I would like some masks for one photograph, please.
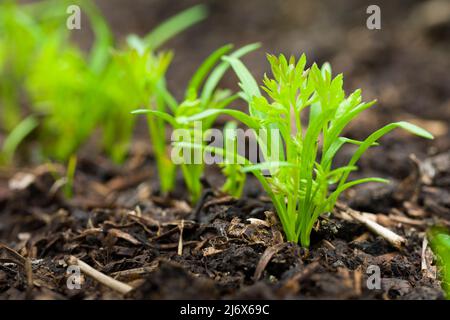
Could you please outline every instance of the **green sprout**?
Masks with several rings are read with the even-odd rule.
[[[91,108],[96,80],[94,71],[98,69],[99,61],[106,58],[112,41],[108,26],[90,0],[80,0],[76,2],[83,7],[90,18],[93,29],[97,37],[88,62],[81,50],[70,41],[70,34],[65,25],[68,1],[54,1],[50,0],[18,6],[15,1],[10,0],[2,3],[0,11],[0,31],[2,35],[0,43],[2,62],[0,86],[1,90],[2,128],[9,134],[2,148],[2,161],[10,162],[15,151],[30,133],[36,129],[42,156],[55,158],[61,160],[67,160],[90,134],[95,126],[96,108]]]
[[[66,162],[74,156],[82,145],[93,136],[94,130],[101,129],[102,139],[102,148],[115,162],[122,162],[128,150],[134,126],[134,118],[126,116],[132,111],[155,97],[154,90],[144,89],[140,86],[132,88],[127,80],[140,75],[135,71],[140,67],[144,73],[150,70],[141,64],[149,62],[155,64],[150,71],[167,68],[166,58],[162,60],[153,52],[166,41],[180,32],[205,18],[207,14],[205,7],[201,5],[195,6],[180,13],[164,22],[143,38],[138,51],[146,51],[139,57],[135,54],[137,49],[131,45],[122,50],[113,50],[114,41],[111,30],[99,10],[91,0],[79,0],[75,2],[86,13],[95,35],[95,39],[91,49],[87,54],[70,40],[70,32],[66,27],[66,7],[74,1],[58,1],[48,0],[26,5],[17,5],[14,0],[9,0],[0,5],[0,31],[2,35],[0,39],[0,107],[2,111],[2,127],[9,135],[2,147],[1,161],[10,162],[16,150],[30,133],[34,131],[39,147],[39,156],[44,159],[50,158]],[[156,58],[147,59],[149,55]],[[135,39],[136,35],[128,38]]]
[[[103,147],[113,160],[117,162],[122,162],[128,150],[128,146],[131,139],[135,122],[135,118],[129,116],[130,112],[140,107],[155,103],[155,108],[159,109],[164,108],[164,101],[158,98],[156,88],[164,83],[165,74],[172,60],[172,52],[163,52],[156,54],[147,48],[143,50],[131,43],[126,49],[113,53],[113,62],[109,65],[108,74],[102,82],[104,100],[102,104],[105,109],[99,124],[103,131]],[[152,139],[155,152],[160,151],[158,145],[159,141],[164,141],[166,135],[155,128],[160,124],[153,123],[148,125],[153,129]]]
[[[428,231],[427,236],[430,241],[431,247],[433,251],[437,257],[437,261],[440,268],[440,272],[442,280],[442,287],[446,293],[446,298],[450,300],[450,234],[448,229],[441,227],[434,227]]]
[[[35,19],[26,13],[13,1],[3,1],[0,5],[0,108],[2,111],[2,116],[0,120],[1,127],[8,132],[21,122],[22,115],[22,111],[20,107],[20,101],[23,90],[22,84],[27,75],[27,71],[29,66],[32,62],[34,52],[39,42],[43,37],[42,30]]]
[[[231,103],[239,97],[236,95],[232,95],[229,90],[225,90],[217,89],[218,84],[231,65],[225,61],[219,62],[223,56],[231,51],[233,45],[225,45],[214,52],[207,58],[197,70],[188,84],[183,102],[179,103],[176,100],[167,90],[163,85],[158,88],[160,96],[167,102],[171,112],[159,109],[142,109],[132,112],[135,114],[147,114],[149,123],[155,122],[155,117],[167,123],[174,129],[184,129],[188,136],[187,139],[198,140],[202,141],[207,132],[213,125],[215,118],[211,117],[203,119],[200,126],[185,122],[184,119],[209,109],[214,109],[221,110],[227,107]],[[204,163],[181,163],[183,177],[190,194],[192,203],[196,203],[200,198],[202,191],[201,179],[204,169]],[[161,153],[155,152],[162,192],[172,191],[174,184],[174,175],[168,175],[167,172],[174,172],[175,168],[175,164],[169,158],[166,145],[161,137]],[[243,47],[237,50],[230,55],[231,57],[238,58],[258,48],[260,44],[252,44]],[[155,130],[150,130],[153,136]],[[163,137],[162,133],[158,136]]]
[[[348,181],[349,174],[357,169],[356,164],[367,149],[377,145],[377,140],[397,127],[424,138],[433,139],[432,135],[423,129],[404,121],[389,124],[371,134],[362,142],[343,137],[342,133],[346,126],[362,112],[374,105],[375,101],[362,102],[361,93],[359,89],[346,97],[343,87],[343,78],[342,73],[333,78],[329,64],[325,64],[321,69],[314,63],[311,68],[305,69],[307,56],[303,55],[297,60],[293,56],[289,60],[282,56],[267,55],[272,69],[273,79],[265,76],[263,90],[267,93],[268,99],[261,92],[256,81],[241,61],[234,57],[227,57],[223,59],[230,63],[238,76],[242,90],[241,95],[248,103],[248,113],[235,110],[209,110],[192,116],[184,121],[194,121],[220,114],[231,115],[253,130],[263,155],[264,162],[252,163],[246,158],[243,171],[253,173],[260,182],[271,199],[280,219],[288,241],[299,242],[305,247],[309,247],[311,231],[320,214],[332,211],[340,194],[349,188],[366,182],[389,182],[380,178],[366,178]],[[347,143],[357,145],[356,150],[346,166],[334,168],[333,159],[342,146]],[[268,134],[274,130],[280,134],[274,139]],[[306,127],[302,120],[307,115],[305,111],[310,111]],[[196,149],[200,146],[191,145]]]
[[[92,108],[95,96],[95,76],[91,73],[82,54],[78,49],[56,36],[46,41],[36,55],[36,63],[29,68],[26,84],[34,113],[42,115],[37,137],[44,156],[54,158],[58,160],[65,161],[70,158],[84,141],[88,138],[95,127],[99,114],[99,108]]]
[[[127,36],[127,46],[119,50],[113,51],[111,60],[106,69],[105,73],[99,81],[102,93],[100,98],[104,111],[100,123],[103,133],[103,148],[115,162],[122,162],[128,150],[129,143],[134,129],[135,119],[129,116],[130,111],[150,105],[157,110],[164,111],[166,101],[156,92],[165,88],[165,74],[174,54],[170,52],[155,53],[157,49],[174,36],[206,18],[207,14],[206,8],[200,4],[182,12],[166,20],[142,38],[135,35]],[[158,162],[161,170],[167,169],[165,174],[169,177],[161,183],[164,191],[170,190],[171,183],[165,183],[174,179],[174,172],[165,156],[165,130],[163,120],[156,119],[148,124],[154,151],[159,159],[165,159]]]
[[[226,180],[221,190],[225,193],[237,198],[241,197],[245,185],[246,179],[246,173],[242,169],[242,165],[239,164],[236,156],[238,152],[237,139],[235,133],[237,129],[237,123],[232,121],[231,122],[227,122],[224,128],[224,150],[232,150],[232,158],[228,157],[225,157],[223,162],[218,165],[222,168],[222,172],[226,178]]]

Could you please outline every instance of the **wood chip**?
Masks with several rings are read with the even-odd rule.
[[[249,218],[246,220],[250,222],[250,224],[261,226],[270,227],[272,226],[267,222],[267,221],[255,218]]]
[[[129,234],[125,232],[118,229],[113,228],[108,230],[108,234],[114,237],[122,239],[131,243],[135,245],[139,245],[142,243],[135,238]]]
[[[255,271],[253,278],[254,281],[258,281],[262,275],[263,272],[274,255],[277,253],[286,246],[286,243],[281,243],[267,248],[264,252],[260,259],[256,268]]]
[[[208,247],[202,250],[203,254],[204,257],[209,256],[217,254],[221,252],[223,252],[223,250],[220,250],[213,247]]]
[[[28,187],[36,181],[36,175],[29,173],[17,172],[12,178],[9,182],[8,185],[10,190],[15,191],[19,191],[27,189]]]

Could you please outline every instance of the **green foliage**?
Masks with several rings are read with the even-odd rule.
[[[33,116],[28,116],[15,127],[4,141],[0,154],[0,163],[4,162],[9,164],[12,160],[17,148],[22,141],[39,125],[38,120]]]
[[[236,198],[241,197],[246,180],[246,173],[242,169],[242,165],[238,164],[237,156],[238,152],[237,140],[235,134],[238,125],[234,122],[227,122],[224,128],[224,150],[232,150],[231,157],[224,157],[224,161],[219,165],[222,169],[223,174],[227,179],[222,187],[223,192],[231,195]],[[231,144],[231,147],[227,146]]]
[[[144,44],[153,50],[155,50],[166,42],[181,32],[185,30],[195,24],[203,20],[207,17],[208,13],[206,7],[202,5],[197,5],[170,18],[162,23],[144,38]]]
[[[166,101],[172,112],[170,113],[166,110],[154,108],[137,110],[132,113],[137,114],[147,114],[152,137],[157,130],[152,130],[152,124],[156,123],[155,117],[169,124],[174,129],[184,129],[191,141],[203,141],[203,137],[212,126],[215,120],[214,116],[202,119],[200,126],[185,121],[185,119],[210,109],[222,110],[235,100],[237,99],[237,95],[233,95],[227,90],[217,89],[219,82],[230,66],[228,62],[224,61],[220,62],[221,57],[230,52],[233,46],[229,45],[225,45],[214,52],[207,58],[197,70],[191,79],[187,87],[184,99],[181,103],[176,102],[175,98],[171,96],[164,86],[160,86],[158,90],[160,97]],[[182,163],[181,167],[185,183],[190,193],[192,202],[196,204],[202,193],[201,177],[205,168],[203,163]],[[173,190],[174,185],[174,175],[168,175],[167,172],[174,172],[175,168],[169,157],[166,144],[162,143],[160,150],[162,152],[155,152],[161,185],[161,190],[165,192]],[[229,55],[238,58],[258,48],[260,44],[251,44],[237,50]],[[164,137],[160,133],[159,137]],[[159,127],[162,131],[163,126]],[[162,104],[155,104],[159,106]],[[165,141],[161,139],[158,141]]]
[[[350,172],[357,170],[356,163],[367,149],[376,145],[376,141],[395,128],[401,128],[421,137],[432,139],[431,133],[407,122],[398,122],[387,125],[372,134],[365,141],[356,141],[343,137],[342,133],[348,123],[356,118],[363,111],[373,106],[375,102],[362,102],[361,91],[357,90],[348,96],[344,93],[342,73],[333,78],[329,64],[325,64],[321,69],[314,63],[311,68],[305,69],[307,56],[303,55],[297,60],[292,56],[289,60],[282,56],[267,55],[272,69],[273,78],[264,77],[262,89],[267,93],[268,99],[262,94],[256,81],[244,65],[237,58],[231,57],[224,58],[233,68],[240,79],[241,95],[248,103],[248,114],[234,110],[219,110],[211,109],[186,119],[186,121],[194,121],[222,113],[231,115],[255,131],[257,141],[264,153],[265,162],[244,166],[244,172],[252,172],[259,180],[272,201],[279,216],[288,240],[301,243],[305,248],[309,246],[310,234],[315,222],[321,214],[332,210],[340,194],[350,187],[367,182],[388,182],[379,178],[366,178],[347,182]],[[333,160],[336,154],[346,142],[359,146],[346,166],[333,168]],[[263,139],[274,129],[278,130],[279,136],[275,139]],[[309,118],[305,127],[303,119],[308,108]],[[269,175],[263,175],[263,171],[269,171]]]
[[[450,234],[449,230],[441,227],[434,227],[428,231],[427,237],[430,241],[431,247],[433,251],[437,257],[437,261],[440,268],[440,272],[442,281],[442,287],[446,293],[447,299],[450,299]]]
[[[207,12],[204,6],[197,5],[170,18],[162,23],[142,38],[135,35],[127,36],[127,45],[119,50],[114,51],[111,59],[101,80],[101,84],[103,96],[103,114],[100,125],[103,130],[103,146],[112,159],[120,163],[125,157],[132,134],[135,122],[135,118],[129,116],[130,112],[138,108],[149,107],[155,110],[164,111],[166,107],[166,101],[164,97],[170,96],[165,87],[165,75],[174,55],[170,52],[155,53],[155,50],[179,33],[206,18]],[[163,121],[158,118],[148,122],[149,130],[153,147],[158,163],[159,171],[165,172],[161,182],[164,193],[170,189],[175,176],[175,172],[172,164],[167,156],[165,142],[165,129]],[[163,91],[165,95],[159,93]]]
[[[102,148],[117,162],[123,161],[128,149],[134,126],[134,118],[129,116],[130,111],[145,105],[151,100],[162,100],[155,97],[155,85],[163,80],[171,57],[169,53],[156,54],[154,50],[175,35],[206,17],[205,7],[200,5],[186,10],[164,22],[141,40],[135,36],[129,36],[129,45],[117,50],[113,49],[114,39],[107,23],[91,0],[63,1],[46,0],[28,5],[18,5],[12,0],[0,4],[0,104],[2,115],[2,129],[11,134],[3,148],[2,160],[11,161],[14,151],[34,128],[43,158],[52,158],[66,162],[93,133],[97,128],[102,130]],[[69,4],[78,4],[87,15],[95,36],[92,48],[87,54],[70,40],[70,32],[66,27],[66,9]],[[25,114],[32,114],[33,127],[30,120],[22,120]]]
[[[31,107],[34,113],[43,115],[38,132],[38,139],[44,155],[59,160],[66,161],[90,135],[93,130],[100,115],[100,109],[92,107],[96,94],[95,81],[96,77],[89,68],[82,54],[78,49],[56,35],[53,39],[47,39],[35,56],[35,61],[29,69],[26,84],[28,94],[32,103]]]
[[[2,112],[2,116],[0,120],[0,125],[8,131],[13,129],[21,120],[22,114],[19,106],[19,102],[22,92],[22,88],[21,84],[24,80],[27,74],[28,67],[32,62],[32,55],[39,41],[43,36],[41,32],[42,28],[38,27],[37,22],[21,10],[19,6],[13,1],[3,1],[0,5],[0,105]]]
[[[69,1],[44,1],[27,5],[18,5],[13,1],[6,1],[0,10],[2,15],[0,47],[4,47],[4,62],[7,67],[1,68],[2,76],[0,81],[2,114],[5,115],[2,127],[13,136],[6,141],[14,141],[14,149],[4,145],[3,150],[10,153],[2,155],[4,160],[11,161],[12,153],[31,131],[24,130],[31,121],[20,119],[26,114],[31,114],[27,119],[37,120],[37,137],[43,156],[66,160],[91,133],[95,125],[95,120],[99,113],[96,108],[91,107],[95,89],[95,75],[86,58],[79,48],[69,41],[69,31],[66,27],[66,11]],[[101,34],[103,38],[97,38],[90,53],[99,57],[107,52],[105,48],[111,44],[109,30],[106,23],[89,0],[81,0],[76,3],[80,4],[91,18],[91,22],[96,35]],[[96,45],[99,41],[103,42],[103,47]],[[97,31],[100,27],[104,29],[102,33]]]
[[[164,102],[156,96],[156,88],[164,83],[165,75],[172,59],[172,55],[169,51],[156,54],[149,49],[142,50],[130,45],[125,49],[114,53],[112,61],[108,67],[107,74],[102,80],[103,96],[104,100],[102,104],[105,108],[100,124],[103,129],[103,145],[105,149],[116,162],[121,162],[126,154],[133,130],[135,121],[134,117],[130,117],[130,112],[140,107],[152,104],[158,109],[164,108]],[[158,142],[165,139],[164,133],[159,137],[159,131],[152,137],[152,141],[155,148],[155,152],[158,152]]]

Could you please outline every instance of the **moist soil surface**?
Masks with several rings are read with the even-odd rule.
[[[432,10],[419,1],[404,1],[404,8],[381,0],[386,32],[369,32],[359,20],[363,6],[353,1],[344,1],[349,10],[336,12],[340,20],[321,18],[310,21],[301,37],[292,31],[309,16],[330,17],[333,5],[323,1],[320,9],[311,1],[305,1],[303,9],[310,13],[303,20],[293,14],[297,1],[274,2],[265,1],[247,1],[238,9],[221,1],[213,4],[210,20],[188,32],[187,38],[172,44],[182,58],[192,53],[192,45],[187,40],[203,32],[206,43],[194,43],[208,52],[219,45],[214,38],[241,43],[263,39],[266,51],[308,51],[310,61],[330,61],[337,71],[344,71],[349,90],[361,87],[366,100],[379,97],[379,105],[346,131],[349,138],[361,139],[384,124],[402,119],[421,125],[435,135],[435,141],[425,141],[397,131],[384,139],[381,146],[370,150],[359,163],[360,170],[354,177],[380,176],[392,180],[389,185],[370,184],[347,191],[332,214],[321,216],[314,229],[309,250],[286,241],[271,203],[254,179],[249,177],[242,199],[235,199],[219,192],[221,179],[216,168],[208,168],[203,182],[205,189],[201,201],[195,206],[190,206],[181,177],[174,192],[166,197],[159,193],[153,155],[144,129],[138,130],[126,164],[119,166],[113,164],[89,145],[80,152],[72,197],[64,197],[64,167],[54,163],[36,165],[25,157],[19,157],[14,167],[0,169],[0,299],[373,299],[443,299],[438,269],[425,237],[427,228],[436,224],[450,226],[450,84],[448,48],[449,21],[431,19],[426,10]],[[70,289],[71,275],[67,271],[71,255],[76,257],[98,271],[131,286],[132,290],[124,295],[101,284],[91,276],[82,275],[80,289]],[[356,214],[387,228],[405,240],[400,246],[395,246],[356,219]],[[117,1],[99,1],[115,27],[124,29],[114,14],[122,3]],[[249,63],[256,73],[265,70],[264,56]],[[337,164],[344,164],[353,149],[348,148],[337,157]],[[180,79],[191,72],[176,62],[172,73],[180,72]],[[256,9],[249,22],[243,16],[252,6]],[[284,21],[267,14],[271,11],[284,13]],[[241,34],[241,27],[251,23],[254,27]],[[144,19],[136,8],[136,25]],[[372,276],[380,273],[379,286]],[[165,9],[163,2],[154,4],[161,10]],[[278,26],[275,31],[268,27],[273,23]],[[136,6],[145,6],[144,2],[137,1]]]
[[[448,195],[450,152],[425,159],[412,167],[410,176],[389,186],[356,189],[338,205],[334,213],[320,218],[313,232],[309,251],[286,241],[268,198],[259,192],[236,199],[219,194],[206,186],[202,201],[193,209],[187,201],[173,197],[159,197],[152,192],[152,179],[147,173],[150,165],[141,154],[122,171],[98,159],[94,162],[81,161],[75,184],[75,197],[66,201],[58,187],[62,183],[55,178],[56,166],[44,165],[28,170],[20,170],[6,180],[2,173],[0,236],[3,244],[0,249],[0,297],[4,299],[64,299],[68,298],[87,299],[123,298],[123,296],[87,276],[82,278],[81,290],[70,290],[67,284],[71,274],[67,274],[69,256],[75,256],[97,270],[134,287],[124,298],[155,299],[195,299],[228,298],[263,299],[312,298],[350,299],[439,299],[443,297],[430,249],[424,239],[426,227],[439,223],[448,225],[449,201]],[[369,216],[407,240],[401,247],[396,247],[352,218],[354,211],[347,206],[366,211],[381,212]],[[373,287],[371,278],[373,265],[379,267],[381,280],[379,289]],[[258,190],[252,184],[257,183],[250,178],[248,190]],[[436,174],[432,177],[427,175],[427,170]],[[99,177],[89,172],[103,173]]]

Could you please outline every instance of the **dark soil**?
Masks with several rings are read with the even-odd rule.
[[[68,256],[74,255],[99,271],[136,287],[127,298],[170,299],[244,298],[254,299],[317,298],[348,299],[434,299],[443,297],[429,248],[423,251],[424,230],[430,225],[449,222],[449,205],[448,198],[450,152],[419,162],[421,170],[434,170],[434,178],[412,168],[412,175],[392,187],[355,189],[350,202],[354,208],[369,209],[371,203],[376,203],[376,207],[391,209],[375,216],[379,222],[407,239],[407,243],[400,249],[394,248],[385,239],[375,236],[359,223],[344,218],[347,208],[342,203],[332,216],[321,218],[312,236],[312,247],[307,251],[294,244],[284,242],[281,229],[271,206],[264,196],[237,199],[207,191],[199,210],[193,210],[185,200],[166,199],[152,195],[151,183],[145,173],[150,165],[145,162],[135,169],[117,170],[116,175],[106,171],[107,180],[86,173],[103,171],[108,166],[101,162],[97,165],[85,163],[77,174],[76,197],[69,201],[65,200],[56,188],[58,182],[50,165],[18,172],[9,181],[9,188],[4,177],[0,202],[2,213],[0,237],[9,248],[0,248],[0,297],[5,299],[40,298],[120,298],[119,294],[86,277],[80,290],[69,290],[66,285],[68,277],[66,273]],[[381,271],[381,290],[367,289],[367,268],[371,265],[379,266]],[[28,278],[27,262],[31,265],[32,279]],[[48,190],[55,190],[53,196]]]
[[[207,174],[205,194],[199,206],[192,208],[181,180],[171,197],[160,197],[153,158],[144,130],[138,133],[128,160],[123,166],[114,165],[88,148],[80,155],[72,199],[68,200],[63,196],[62,178],[65,168],[55,164],[0,169],[0,299],[104,299],[124,297],[87,276],[83,277],[80,291],[67,289],[67,262],[70,256],[75,256],[99,271],[134,287],[125,298],[156,299],[442,299],[443,295],[432,254],[424,239],[427,227],[437,224],[450,225],[450,130],[449,21],[437,21],[427,18],[425,4],[419,1],[380,1],[383,17],[383,30],[374,32],[365,29],[365,2],[347,0],[339,7],[331,1],[305,1],[300,7],[297,1],[261,1],[245,1],[238,6],[221,1],[213,2],[211,19],[188,32],[186,37],[171,43],[179,55],[171,72],[176,74],[174,85],[177,89],[196,66],[196,52],[208,52],[225,42],[243,43],[264,40],[266,52],[309,52],[309,60],[330,61],[338,72],[345,72],[348,89],[362,88],[366,100],[379,97],[380,105],[348,129],[348,137],[361,138],[382,125],[398,119],[410,120],[430,130],[437,138],[428,142],[397,132],[382,140],[383,146],[371,150],[360,162],[360,176],[381,176],[391,179],[391,185],[368,185],[350,190],[332,215],[321,217],[313,233],[309,250],[285,241],[273,208],[257,183],[250,177],[243,199],[234,199],[216,192],[220,179],[213,167]],[[123,1],[100,1],[113,26],[125,33],[146,28],[144,11],[149,2],[139,1],[125,15],[133,15],[134,26],[115,12],[125,12]],[[402,247],[396,248],[348,215],[351,210],[373,213],[369,216],[407,240]],[[367,285],[370,265],[379,266],[381,274],[381,288],[370,290]],[[154,1],[153,20],[162,12],[179,11],[177,6],[168,8],[164,1]],[[266,65],[262,55],[248,63],[256,75],[263,72]],[[351,150],[344,150],[338,160],[343,163]]]

